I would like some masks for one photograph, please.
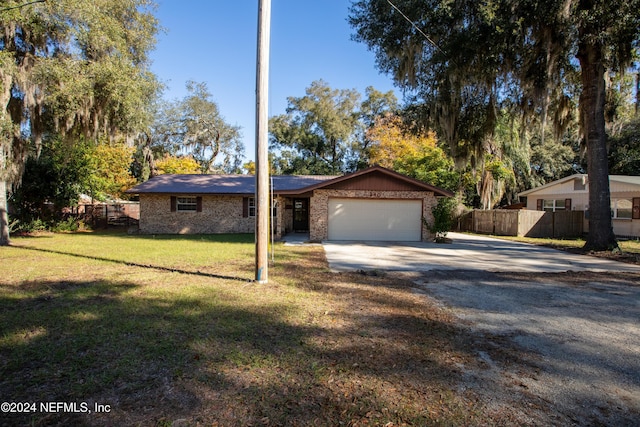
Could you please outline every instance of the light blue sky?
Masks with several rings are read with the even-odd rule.
[[[247,160],[255,159],[255,95],[258,0],[156,0],[159,6],[156,15],[167,32],[159,34],[157,48],[151,55],[151,69],[167,87],[164,98],[171,100],[186,96],[185,82],[189,80],[206,83],[226,122],[241,127]],[[372,86],[384,92],[394,88],[390,77],[380,74],[376,68],[374,56],[363,44],[351,41],[352,30],[347,21],[350,0],[272,0],[269,108],[269,116],[284,114],[289,96],[301,97],[313,81],[322,79],[335,89],[356,89],[364,96],[365,87]]]

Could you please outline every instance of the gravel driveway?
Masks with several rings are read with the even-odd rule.
[[[489,342],[501,343],[503,339],[515,348],[515,367],[493,359],[491,351],[479,351],[478,356],[486,362],[487,370],[468,374],[476,381],[483,378],[501,384],[505,389],[534,396],[550,404],[562,415],[578,425],[640,425],[640,275],[625,273],[606,273],[521,274],[436,271],[413,278],[419,288],[448,307],[479,336],[490,336]]]
[[[526,245],[471,236],[456,242],[452,244],[433,248],[427,244],[413,245],[353,244],[351,252],[345,252],[347,245],[329,242],[324,248],[333,271],[366,270],[382,270],[404,275],[415,283],[417,292],[425,293],[452,311],[479,341],[477,357],[485,368],[480,370],[461,367],[468,381],[462,387],[472,388],[504,410],[515,400],[526,401],[534,413],[537,401],[540,407],[552,408],[556,415],[545,413],[545,423],[555,419],[558,425],[640,425],[640,267]]]

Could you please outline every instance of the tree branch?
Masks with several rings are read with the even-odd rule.
[[[47,1],[45,0],[36,0],[24,4],[6,8],[0,9],[0,12],[3,12],[21,8],[30,5],[38,3],[43,3]]]

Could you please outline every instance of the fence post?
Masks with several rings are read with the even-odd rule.
[[[492,210],[492,234],[495,235],[496,235],[496,220],[497,222],[496,214],[496,210]]]
[[[476,211],[475,208],[472,212],[472,231],[473,233],[477,233],[477,224]]]

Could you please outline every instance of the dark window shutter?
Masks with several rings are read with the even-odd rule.
[[[537,199],[537,208],[535,208],[539,211],[542,211],[543,209],[543,199]]]
[[[176,212],[177,208],[177,197],[175,196],[171,196],[171,212]]]
[[[640,198],[633,198],[633,202],[632,219],[640,219]]]
[[[242,214],[243,218],[247,218],[249,213],[249,198],[247,197],[243,197],[243,212]]]
[[[202,197],[198,196],[197,198],[196,196],[196,211],[198,212],[202,212]]]
[[[568,198],[569,199],[565,199],[565,210],[571,210],[572,208],[572,199]]]

